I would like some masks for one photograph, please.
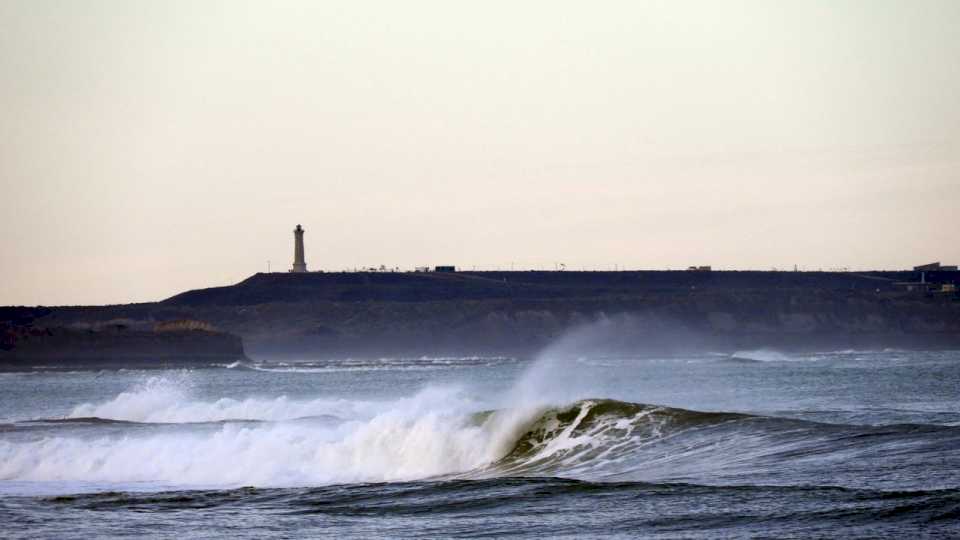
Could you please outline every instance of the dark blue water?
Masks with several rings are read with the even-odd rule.
[[[0,533],[7,538],[176,537],[294,537],[603,536],[683,538],[748,537],[960,537],[960,352],[848,351],[789,355],[766,350],[666,358],[573,356],[555,348],[536,359],[484,358],[348,359],[173,370],[37,370],[0,374]]]

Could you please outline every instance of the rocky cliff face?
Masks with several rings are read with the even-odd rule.
[[[906,347],[917,348],[960,348],[960,298],[955,294],[919,294],[896,287],[895,282],[912,280],[910,273],[849,274],[774,272],[519,272],[470,274],[260,274],[234,286],[188,292],[157,304],[54,309],[37,319],[40,324],[65,327],[97,326],[119,321],[132,327],[157,328],[162,321],[203,320],[222,330],[242,337],[247,351],[255,357],[280,354],[303,356],[484,354],[531,354],[569,333],[583,333],[585,328],[599,329],[603,337],[590,343],[595,350],[632,353],[695,350],[725,351],[747,348],[816,349]],[[196,327],[186,323],[163,323],[166,328]]]
[[[734,295],[727,293],[712,297],[657,295],[639,298],[521,301],[504,300],[460,302],[341,304],[274,304],[251,311],[219,314],[225,324],[245,337],[252,353],[325,351],[330,353],[409,354],[454,353],[523,354],[534,352],[569,333],[592,327],[604,329],[606,342],[591,344],[611,353],[633,351],[663,352],[689,350],[733,350],[751,347],[801,349],[889,347],[960,347],[960,304],[952,301],[893,301],[857,296],[822,295],[816,300],[792,298],[789,294]]]
[[[238,336],[210,329],[174,326],[157,330],[144,328],[132,321],[92,324],[78,321],[65,327],[34,321],[15,323],[8,321],[0,324],[0,367],[11,368],[26,366],[111,366],[115,365],[156,367],[182,364],[227,363],[245,359],[242,341]]]

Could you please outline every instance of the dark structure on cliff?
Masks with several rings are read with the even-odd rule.
[[[305,231],[299,223],[294,230],[295,245],[294,248],[294,261],[290,273],[303,273],[307,272],[307,268],[305,260],[304,245],[304,241],[303,236]]]

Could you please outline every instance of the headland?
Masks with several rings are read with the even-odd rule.
[[[820,272],[694,270],[690,271],[346,272],[258,273],[235,285],[187,291],[159,302],[110,306],[2,308],[0,318],[6,337],[0,355],[0,363],[58,362],[103,356],[120,361],[150,357],[181,361],[194,357],[223,360],[277,356],[312,357],[395,355],[528,355],[581,328],[600,328],[588,341],[602,352],[632,354],[755,349],[814,350],[899,348],[960,349],[960,298],[954,286],[960,279],[956,270],[924,271]],[[181,328],[176,321],[194,321]]]

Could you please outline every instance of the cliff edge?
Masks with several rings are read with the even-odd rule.
[[[960,280],[960,272],[926,272],[922,288],[903,285],[922,281],[919,272],[697,272],[693,271],[567,272],[347,273],[257,274],[235,285],[189,291],[160,302],[119,306],[48,308],[34,324],[47,327],[74,328],[120,320],[133,327],[184,319],[205,321],[224,332],[241,337],[246,351],[256,357],[283,355],[298,357],[367,355],[442,355],[446,354],[531,355],[561,337],[588,327],[604,328],[606,338],[592,345],[616,352],[732,351],[759,347],[817,350],[855,348],[960,348],[960,295],[944,286]],[[62,347],[73,347],[72,338],[64,338]]]
[[[241,338],[235,335],[217,330],[208,323],[192,320],[177,320],[151,324],[128,319],[115,319],[103,322],[76,321],[67,325],[52,324],[53,320],[39,321],[54,311],[47,308],[36,310],[21,308],[11,317],[11,308],[6,308],[6,320],[0,322],[0,368],[14,369],[24,367],[97,367],[116,366],[157,367],[235,362],[246,359]]]

